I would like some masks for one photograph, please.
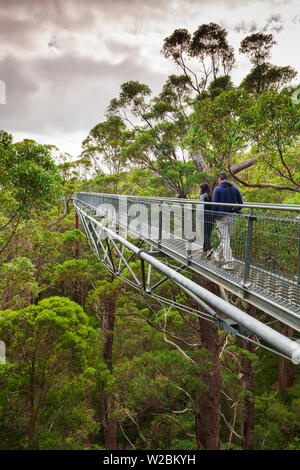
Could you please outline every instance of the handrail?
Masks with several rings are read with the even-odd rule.
[[[217,224],[221,213],[206,209],[209,203],[203,201],[165,198],[155,198],[109,194],[80,192],[76,194],[74,201],[80,201],[96,212],[97,216],[105,215],[120,226],[125,227],[136,236],[141,237],[162,249],[168,254],[202,272],[211,280],[220,282],[233,292],[243,296],[252,296],[254,300],[261,296],[266,300],[258,300],[255,304],[269,310],[270,314],[288,317],[287,324],[300,331],[300,205],[280,205],[255,203],[243,204],[242,211],[226,212],[227,222],[229,232],[221,228],[222,224]],[[226,262],[215,260],[215,256],[205,259],[205,243],[210,245]],[[224,203],[210,203],[211,206],[224,206]],[[227,206],[236,208],[240,205],[226,204]],[[218,225],[223,232],[221,241]],[[231,270],[231,278],[226,270]],[[225,263],[233,261],[229,266]],[[294,320],[297,315],[296,327]],[[224,249],[227,254],[224,258]],[[142,210],[140,206],[146,206]]]
[[[149,252],[136,246],[131,242],[110,228],[105,226],[98,220],[83,210],[77,203],[75,198],[74,205],[82,220],[88,221],[94,227],[91,232],[86,222],[83,223],[83,228],[87,235],[92,246],[96,247],[98,242],[103,247],[97,232],[96,228],[108,236],[108,242],[111,241],[116,248],[115,242],[118,242],[133,253],[136,253],[138,259],[149,264],[165,275],[191,295],[195,299],[200,299],[208,303],[214,308],[222,312],[229,318],[235,321],[249,331],[257,335],[265,341],[274,346],[280,351],[288,356],[294,364],[300,364],[300,345],[295,341],[284,336],[280,333],[266,325],[257,319],[244,312],[235,306],[212,293],[189,278],[182,275],[176,270],[157,259]],[[96,250],[100,260],[104,261],[98,251]],[[141,289],[143,284],[138,283]],[[114,275],[120,275],[116,271]],[[120,255],[122,253],[118,250]],[[125,265],[129,268],[128,264]]]
[[[300,204],[282,204],[260,203],[244,202],[246,203],[240,204],[227,203],[207,202],[200,201],[197,199],[187,199],[179,198],[159,197],[137,196],[128,195],[88,192],[79,192],[75,195],[85,194],[90,196],[92,195],[96,195],[114,198],[124,198],[131,199],[142,200],[146,202],[164,202],[162,201],[171,202],[176,202],[180,204],[196,204],[203,205],[220,206],[224,206],[246,208],[250,208],[272,210],[290,211],[300,213]]]

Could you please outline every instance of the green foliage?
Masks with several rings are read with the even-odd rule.
[[[200,149],[205,156],[208,163],[216,171],[225,167],[225,169],[228,161],[235,161],[239,156],[246,143],[242,125],[240,119],[240,114],[250,105],[251,99],[245,91],[237,89],[232,89],[222,93],[214,99],[210,97],[199,102],[195,106],[195,113],[191,116],[192,126],[191,131],[185,143],[195,150]]]
[[[64,295],[68,295],[72,299],[76,300],[82,304],[83,304],[85,295],[86,295],[91,281],[93,277],[89,265],[88,260],[84,259],[70,259],[65,261],[61,264],[58,264],[55,270],[53,277],[53,284],[60,288],[60,292]]]
[[[0,397],[1,409],[1,448],[38,448],[47,449],[53,446],[57,448],[73,448],[83,445],[83,432],[93,425],[92,414],[85,397],[88,380],[84,374],[94,349],[96,335],[93,329],[88,326],[88,318],[78,305],[66,298],[53,297],[44,300],[35,305],[16,311],[7,310],[0,313],[0,336],[5,341],[7,350],[7,363],[1,367],[0,373],[1,391]]]
[[[176,192],[181,197],[186,197],[191,190],[191,183],[194,189],[197,178],[195,178],[196,169],[190,161],[181,145],[182,140],[188,131],[188,125],[187,112],[191,105],[190,91],[191,89],[189,81],[185,76],[179,76],[171,75],[164,85],[161,93],[150,101],[149,96],[151,92],[147,86],[138,82],[128,82],[122,85],[120,94],[118,99],[112,100],[108,110],[108,115],[112,117],[121,116],[133,129],[132,139],[124,149],[123,153],[127,159],[135,168],[148,169],[160,176],[166,188]],[[133,124],[132,118],[134,122],[139,119],[138,124]],[[187,179],[188,172],[192,180]]]
[[[65,232],[63,235],[62,243],[63,247],[64,248],[69,252],[70,249],[73,249],[73,253],[76,246],[77,244],[78,248],[86,244],[86,238],[82,231],[79,229],[73,229],[75,230],[70,230]],[[73,256],[73,254],[71,251],[71,256]]]
[[[250,96],[246,91],[239,89],[233,89],[222,93],[214,99],[207,98],[197,103],[195,107],[195,112],[192,116],[192,125],[190,134],[185,140],[185,144],[193,149],[200,149],[211,168],[231,171],[231,167],[244,159],[244,148],[252,148],[248,155],[255,165],[248,172],[248,178],[236,177],[237,181],[248,187],[269,187],[281,190],[300,191],[299,154],[296,125],[298,119],[296,110],[287,91],[269,91],[262,93],[256,98]],[[261,183],[262,175],[268,176],[267,183]]]
[[[255,92],[259,93],[263,91],[272,90],[278,91],[288,83],[295,78],[297,74],[295,70],[291,67],[287,66],[283,67],[273,66],[267,63],[263,63],[254,67],[248,75],[242,80],[241,86],[250,92]]]
[[[272,34],[256,33],[243,39],[240,47],[239,52],[246,54],[249,58],[251,62],[256,66],[266,62],[266,60],[270,57],[271,49],[276,43],[274,39]]]
[[[175,62],[184,72],[194,90],[199,94],[204,91],[208,83],[209,76],[212,72],[213,80],[216,80],[221,70],[221,75],[227,75],[232,69],[235,62],[233,48],[228,43],[226,30],[221,26],[215,23],[202,24],[192,35],[185,29],[176,29],[169,37],[165,38],[162,50],[163,55],[168,58],[172,58]],[[197,77],[199,68],[195,74],[193,68],[190,64],[192,58],[198,59],[198,64],[201,71],[200,79]]]
[[[31,261],[31,260],[25,257],[18,257],[13,259],[13,261],[9,263],[4,263],[0,268],[0,307],[3,309],[8,308],[17,309],[28,306],[38,294],[38,285],[35,279],[35,267]]]
[[[127,162],[124,152],[125,147],[132,139],[133,133],[128,130],[122,119],[118,116],[110,116],[106,121],[98,124],[90,131],[89,136],[83,141],[83,150],[82,155],[89,167],[93,167],[96,172],[102,172],[102,164],[108,168],[111,174],[119,174],[125,167]]]
[[[287,406],[279,401],[274,395],[270,397],[266,395],[266,396],[256,399],[256,415],[255,438],[255,449],[262,449],[275,450],[288,448],[288,446],[294,446],[297,441],[300,429],[300,423],[299,404],[294,403],[291,407]]]
[[[29,210],[34,208],[35,210],[43,208],[47,202],[53,201],[57,190],[57,184],[59,180],[59,174],[52,159],[48,150],[43,146],[31,140],[26,140],[13,144],[12,139],[5,131],[1,131],[0,138],[0,181],[2,188],[8,190],[13,198],[17,203],[17,211],[23,215],[27,215]]]
[[[11,134],[0,130],[0,206],[0,237],[2,261],[0,271],[0,339],[6,342],[7,362],[0,367],[0,449],[105,449],[107,434],[115,427],[119,449],[197,449],[202,398],[210,397],[214,390],[209,390],[207,378],[215,379],[218,362],[202,345],[208,326],[202,320],[172,308],[166,309],[160,301],[143,296],[122,280],[113,278],[90,250],[82,231],[74,228],[74,210],[71,204],[71,194],[78,190],[143,196],[198,197],[198,185],[205,180],[213,184],[217,172],[250,160],[251,164],[235,175],[249,201],[299,203],[299,105],[284,88],[295,75],[292,67],[277,67],[268,62],[273,41],[272,35],[257,34],[244,39],[241,46],[252,62],[253,68],[238,89],[234,87],[229,74],[235,61],[224,27],[212,23],[199,27],[192,35],[186,29],[176,30],[165,40],[162,52],[181,68],[183,75],[170,75],[157,96],[152,96],[149,86],[134,80],[122,84],[119,96],[111,101],[105,121],[94,125],[84,142],[82,155],[76,162],[53,146],[43,146],[29,140],[14,144]],[[262,349],[251,350],[238,339],[220,332],[218,336],[221,371],[221,449],[241,449],[243,444],[240,438],[247,406],[255,405],[254,448],[259,449],[298,449],[300,425],[299,374],[296,370],[293,384],[283,396],[279,390],[278,358]],[[193,301],[169,281],[156,288],[157,293],[191,307]],[[288,242],[283,255],[287,264],[296,256]],[[275,241],[260,251],[261,261],[277,247]],[[240,222],[232,241],[233,252],[244,227]],[[246,384],[255,372],[255,394]],[[130,263],[134,272],[140,276],[140,261]],[[215,229],[212,234],[212,246],[217,247],[218,239]],[[153,285],[160,280],[156,271],[151,274]],[[121,275],[130,280],[131,273],[125,268]],[[201,165],[196,165],[195,154],[200,155]],[[111,365],[106,357],[111,346]],[[285,233],[287,242],[294,233]],[[254,237],[253,248],[260,246]]]
[[[129,416],[136,415],[137,410],[144,418],[146,426],[143,430],[147,448],[159,448],[164,449],[173,448],[170,439],[174,438],[175,442],[184,437],[180,429],[173,428],[172,421],[168,421],[168,413],[179,406],[183,408],[192,406],[189,396],[193,397],[198,390],[206,390],[200,376],[202,369],[209,367],[209,363],[205,359],[205,352],[203,358],[200,351],[193,356],[195,360],[197,355],[197,365],[187,362],[183,356],[174,350],[159,351],[140,354],[131,361],[120,365],[115,372],[116,380],[115,385],[118,391],[119,398],[126,403],[126,408],[121,408],[118,417],[126,425]],[[193,421],[189,415],[184,414],[181,424],[188,431],[193,431]],[[191,441],[189,448],[195,448],[195,444]],[[165,441],[166,432],[171,436]],[[145,442],[138,445],[145,446]],[[189,393],[184,392],[188,389]]]

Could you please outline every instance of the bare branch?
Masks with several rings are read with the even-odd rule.
[[[55,220],[46,226],[44,229],[46,231],[50,230],[53,226],[60,222],[69,214],[71,210],[71,206],[70,203],[72,199],[73,195],[73,193],[66,198],[66,204],[65,209],[63,214],[61,215]]]
[[[263,187],[267,188],[271,188],[279,190],[286,190],[300,193],[300,189],[298,186],[298,188],[290,186],[283,186],[275,184],[269,183],[260,183],[252,184],[245,181],[239,178],[232,172],[230,167],[228,167],[228,171],[229,171],[233,178],[241,184],[247,187],[254,187],[263,188]]]
[[[169,311],[171,307],[168,310],[164,309],[164,316],[165,320],[164,327],[164,341],[169,344],[174,346],[180,353],[183,357],[185,357],[188,361],[192,363],[196,366],[196,365],[195,361],[190,358],[180,347],[180,346],[173,342],[167,339],[166,335],[167,317]]]
[[[189,437],[196,439],[196,435],[194,434],[188,433],[184,427],[179,421],[172,417],[168,415],[157,414],[157,416],[162,416],[169,419],[178,425],[183,431],[186,436]]]
[[[224,421],[231,433],[235,435],[235,436],[241,440],[242,440],[242,436],[237,433],[232,426],[226,419],[223,413],[221,413],[221,417],[222,417]]]

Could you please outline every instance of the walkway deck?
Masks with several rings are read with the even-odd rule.
[[[200,275],[216,283],[284,323],[300,331],[300,206],[294,205],[289,206],[265,204],[244,204],[241,214],[232,216],[235,229],[230,240],[235,261],[233,271],[227,271],[214,262],[200,256],[201,240],[192,240],[184,226],[189,218],[194,230],[197,225],[197,216],[200,221],[200,230],[203,230],[203,204],[193,200],[177,200],[165,198],[140,198],[91,193],[77,193],[76,200],[82,203],[97,217],[106,218],[117,233],[126,230],[135,240],[143,240],[171,258],[183,264]],[[218,244],[219,240],[214,228],[212,235],[212,243],[215,248]],[[182,234],[178,236],[179,227],[183,227]],[[170,224],[166,227],[166,218]]]

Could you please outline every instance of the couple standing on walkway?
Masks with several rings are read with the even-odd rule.
[[[202,256],[213,259],[216,263],[223,262],[222,268],[228,270],[233,270],[233,261],[232,250],[230,244],[230,238],[233,234],[235,226],[235,217],[231,214],[240,212],[239,208],[234,209],[232,206],[221,206],[204,205],[204,240]],[[214,190],[212,197],[208,183],[202,183],[200,186],[200,202],[206,202],[226,203],[235,204],[243,204],[242,198],[238,188],[228,181],[228,176],[224,171],[217,175],[218,181],[218,185]],[[211,234],[214,221],[216,221],[216,227],[220,242],[216,252],[211,248]]]

